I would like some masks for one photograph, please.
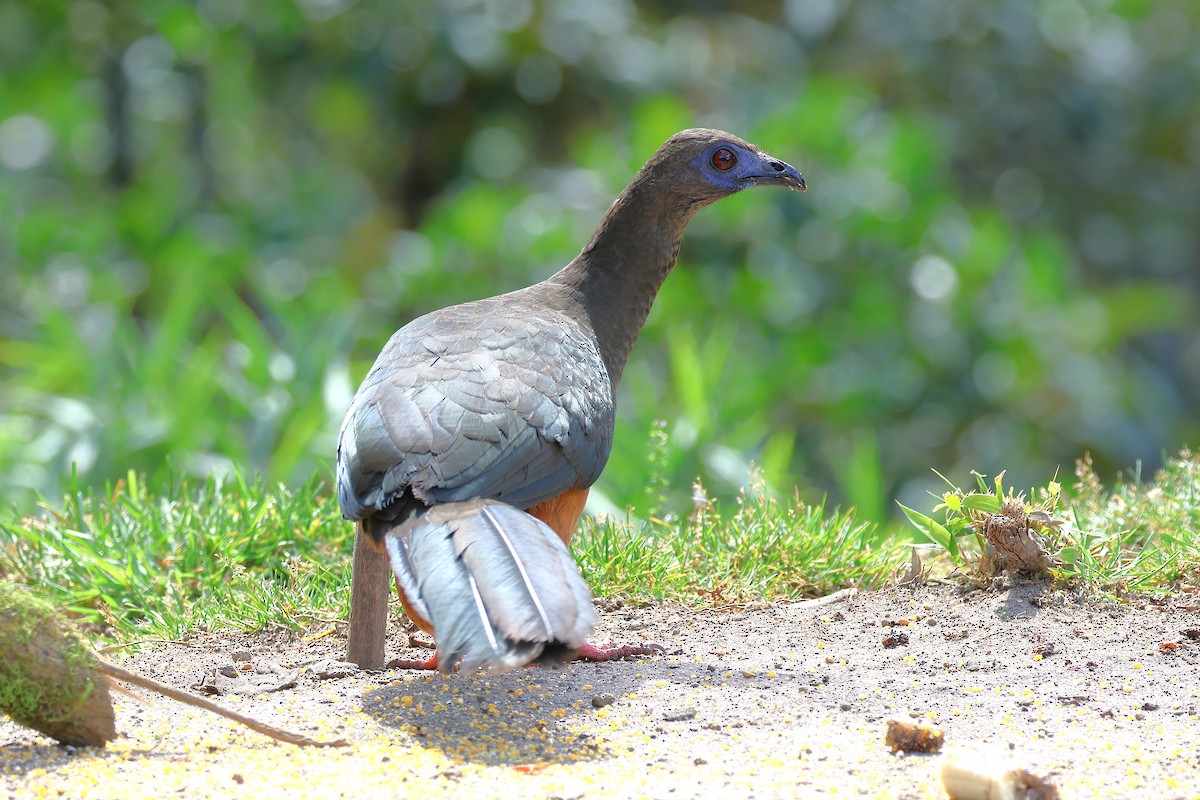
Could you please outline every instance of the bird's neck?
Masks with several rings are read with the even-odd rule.
[[[688,206],[679,203],[649,175],[642,174],[622,193],[605,214],[588,243],[574,260],[546,281],[567,287],[573,299],[573,310],[582,324],[592,329],[614,386],[618,384],[633,345],[646,320],[658,290],[676,262],[684,229],[689,219],[702,204]]]

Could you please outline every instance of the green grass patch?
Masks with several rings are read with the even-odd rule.
[[[317,619],[343,619],[347,617],[353,529],[316,481],[298,491],[257,481],[211,479],[196,487],[184,483],[174,491],[153,492],[133,473],[104,492],[76,487],[59,507],[43,502],[35,516],[23,517],[13,512],[0,521],[0,575],[32,586],[77,617],[87,631],[121,642],[145,638],[177,638],[196,629],[257,629],[269,624],[302,627]],[[897,546],[882,540],[876,527],[844,512],[780,500],[758,483],[727,512],[705,497],[687,520],[587,521],[573,546],[585,578],[598,596],[622,595],[638,600],[670,600],[699,604],[812,596],[845,586],[878,586],[903,558]]]
[[[797,497],[786,502],[756,481],[738,497],[734,508],[727,510],[708,498],[697,483],[694,512],[685,519],[609,520],[587,519],[572,545],[583,575],[599,594],[703,604],[814,597],[848,586],[871,588],[883,585],[903,567],[907,555],[895,538],[883,534],[876,524],[856,518],[854,513],[802,503]]]
[[[352,527],[342,520],[337,505],[318,490],[316,481],[297,491],[236,478],[224,481],[212,478],[195,488],[184,482],[173,491],[151,492],[137,475],[132,474],[102,493],[89,488],[75,488],[59,508],[43,502],[36,517],[19,517],[15,512],[0,521],[0,574],[30,585],[76,615],[87,630],[124,641],[145,636],[176,638],[192,630],[230,626],[254,630],[270,623],[298,626],[310,622],[309,616],[344,617],[347,610]]]
[[[1147,483],[1137,471],[1128,479],[1118,480],[1111,490],[1104,488],[1087,457],[1076,463],[1075,482],[1064,486],[1055,479],[1026,493],[1016,493],[1003,485],[1003,472],[989,483],[985,476],[975,473],[976,487],[966,492],[945,478],[948,488],[934,508],[931,516],[901,505],[903,511],[922,537],[939,546],[967,576],[987,578],[1004,565],[997,561],[983,535],[984,523],[1008,502],[1016,502],[1030,515],[1031,531],[1049,556],[1050,570],[1058,581],[1116,597],[1132,592],[1195,592],[1200,584],[1200,457],[1186,450],[1166,462],[1166,466]]]
[[[0,512],[0,577],[31,585],[57,605],[72,612],[89,633],[120,642],[149,638],[177,638],[197,629],[257,629],[271,624],[303,628],[315,621],[347,618],[353,531],[317,478],[300,489],[235,478],[154,491],[132,473],[103,492],[76,486],[59,506],[43,502],[34,516]],[[648,519],[587,519],[572,545],[579,565],[596,595],[703,605],[817,596],[847,586],[875,588],[894,580],[906,564],[911,532],[870,522],[853,513],[782,497],[754,481],[735,501],[721,506],[696,485],[692,514],[681,518],[661,513]],[[971,577],[988,575],[987,549],[978,521],[1018,497],[1035,520],[1046,520],[1036,532],[1052,559],[1056,579],[1116,597],[1131,592],[1195,591],[1200,582],[1200,459],[1185,451],[1148,483],[1136,476],[1105,489],[1086,460],[1079,463],[1075,481],[1067,487],[1053,481],[1029,493],[1029,500],[980,475],[970,492],[951,486],[930,515],[905,508],[921,538],[938,544],[960,571]]]

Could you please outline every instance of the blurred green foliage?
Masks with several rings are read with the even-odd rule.
[[[754,191],[725,201],[697,217],[626,374],[616,448],[598,493],[618,505],[664,502],[682,514],[693,476],[726,497],[747,480],[752,460],[771,484],[855,503],[869,519],[887,515],[893,495],[917,506],[936,477],[974,468],[1032,486],[1089,449],[1102,475],[1200,438],[1200,8],[1190,0],[1049,0],[1028,4],[959,0],[784,0],[700,4],[513,0],[130,0],[0,3],[0,481],[21,506],[25,489],[56,493],[73,465],[97,486],[136,470],[160,478],[239,467],[298,484],[332,461],[336,431],[356,384],[389,334],[417,313],[540,280],[574,255],[609,202],[653,149],[674,130],[700,123],[730,129],[800,167],[811,182],[808,196]],[[668,438],[651,464],[646,448],[661,417]]]

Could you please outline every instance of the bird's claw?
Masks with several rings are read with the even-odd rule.
[[[439,669],[439,655],[436,651],[428,658],[423,660],[421,659],[410,660],[406,659],[393,659],[387,662],[385,667],[389,669],[435,670]]]
[[[649,643],[614,646],[611,642],[602,647],[586,643],[578,649],[575,658],[580,661],[601,662],[617,660],[633,656],[643,656],[662,655],[666,652],[665,647],[656,643]]]

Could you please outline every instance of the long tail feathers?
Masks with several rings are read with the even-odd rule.
[[[505,672],[528,663],[557,664],[567,659],[586,640],[597,620],[589,591],[565,545],[547,525],[512,506],[494,501],[477,500],[439,505],[391,530],[384,540],[390,563],[410,607],[432,624],[439,652],[439,668],[447,672],[460,662],[464,671],[481,666],[491,672]]]

